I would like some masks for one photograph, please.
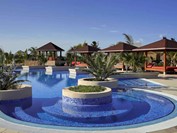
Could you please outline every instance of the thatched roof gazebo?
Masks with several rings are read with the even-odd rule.
[[[37,52],[38,50],[39,54],[44,53],[44,55],[48,56],[52,56],[54,59],[57,58],[57,52],[60,52],[60,57],[62,57],[62,51],[64,51],[64,50],[51,42],[50,42],[46,44],[37,49]]]
[[[167,52],[172,51],[177,51],[177,41],[176,43],[175,39],[171,38],[171,40],[170,40],[165,37],[162,37],[164,38],[160,40],[149,44],[135,49],[132,51],[140,52],[144,52],[147,58],[148,56],[148,52],[161,52],[162,55],[163,53],[163,57],[162,59],[158,59],[160,60],[162,65],[156,65],[152,63],[148,64],[148,62],[146,62],[145,66],[145,70],[153,71],[157,71],[165,73],[164,74],[169,71],[175,71],[173,70],[177,68],[176,66],[169,66],[167,63]]]
[[[73,48],[67,52],[70,53],[74,53],[74,62],[73,60],[72,65],[77,66],[85,66],[83,67],[87,66],[87,64],[79,62],[77,62],[77,56],[75,55],[79,54],[87,56],[91,55],[91,54],[100,50],[99,48],[89,45],[86,43],[84,44],[83,45],[79,47]]]
[[[125,52],[132,52],[132,49],[134,49],[138,47],[122,42],[120,42],[115,45],[108,47],[99,51],[107,53]]]
[[[133,48],[134,49],[138,47],[122,42],[120,42],[115,45],[113,45],[104,49],[100,50],[100,52],[104,52],[110,54],[111,53],[115,53],[128,52],[132,52]],[[120,62],[116,64],[115,67],[115,68],[122,69],[123,72],[125,65],[124,67],[124,62]]]

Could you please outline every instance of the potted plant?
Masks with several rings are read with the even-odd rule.
[[[1,48],[0,50],[0,100],[4,101],[5,100],[13,100],[27,98],[32,96],[32,87],[28,85],[22,85],[21,83],[25,82],[27,80],[17,80],[18,74],[14,72],[14,69],[16,69],[12,66],[6,66],[4,65],[5,61],[4,51]]]
[[[0,100],[4,101],[5,100],[13,100],[27,98],[32,96],[32,90],[31,86],[27,85],[23,85],[21,84],[27,80],[19,80],[17,79],[18,75],[18,74],[14,72],[14,67],[8,66],[1,66],[0,71]]]
[[[72,86],[67,88],[64,88],[62,91],[62,99],[63,103],[77,105],[94,105],[107,104],[111,102],[112,102],[112,93],[111,88],[100,86],[93,86],[80,85],[76,86]]]
[[[82,56],[82,61],[88,65],[88,69],[83,69],[83,71],[85,71],[93,75],[95,77],[90,78],[86,78],[80,79],[78,81],[78,85],[97,85],[104,86],[112,88],[116,88],[118,86],[118,82],[117,79],[111,78],[109,77],[115,74],[117,69],[114,68],[114,66],[118,61],[118,59],[116,55],[106,55],[102,53],[95,53],[95,54],[88,56]]]

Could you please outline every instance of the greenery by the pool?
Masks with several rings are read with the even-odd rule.
[[[90,86],[80,85],[78,86],[70,87],[69,90],[77,92],[101,92],[105,90],[107,88],[100,86]]]
[[[13,66],[7,66],[3,65],[5,64],[5,57],[4,53],[2,49],[0,49],[0,90],[4,90],[15,89],[19,88],[19,87],[21,84],[22,83],[28,80],[19,80],[17,79],[19,75],[16,73],[14,73],[15,67]]]

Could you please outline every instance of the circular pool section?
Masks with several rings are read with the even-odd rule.
[[[33,105],[34,103],[38,106],[33,106],[25,109],[23,104],[19,105],[20,101],[5,103],[1,103],[1,110],[6,114],[16,119],[28,122],[39,124],[43,124],[56,126],[75,127],[108,127],[121,126],[132,125],[152,121],[166,116],[173,112],[174,108],[174,104],[169,100],[161,96],[153,94],[140,91],[129,91],[125,92],[120,93],[114,92],[112,98],[112,103],[99,105],[98,106],[92,105],[78,105],[68,104],[61,101],[63,100],[59,98],[53,99],[44,99],[40,101],[35,101],[33,98]],[[8,104],[8,106],[5,105]],[[9,107],[10,104],[10,109]]]
[[[141,90],[136,90],[132,89],[125,92],[118,92],[114,90],[112,93],[112,102],[110,103],[98,105],[82,105],[74,104],[67,103],[62,101],[62,89],[71,86],[76,85],[79,78],[89,77],[85,74],[77,75],[76,79],[69,78],[68,72],[58,72],[51,75],[46,75],[43,71],[26,74],[20,78],[25,79],[31,80],[33,88],[33,97],[30,99],[25,99],[9,101],[0,101],[0,110],[5,114],[11,117],[9,120],[16,121],[16,119],[18,123],[25,124],[41,126],[37,124],[42,124],[43,126],[55,128],[66,127],[86,128],[88,127],[89,129],[96,128],[98,129],[107,127],[111,129],[115,126],[117,130],[122,127],[126,128],[130,126],[134,126],[139,125],[139,126],[146,125],[162,121],[171,118],[175,108],[176,101],[172,102],[169,98],[159,95],[151,93],[146,92]]]

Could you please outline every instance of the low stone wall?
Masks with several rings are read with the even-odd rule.
[[[55,66],[56,65],[56,61],[54,60],[49,60],[44,64],[47,66]]]
[[[63,89],[62,92],[62,102],[65,103],[75,105],[95,105],[111,103],[112,101],[112,93],[111,88],[107,88],[106,86],[106,90],[101,92],[86,92],[88,93],[80,92],[76,92],[72,91],[67,88]]]
[[[118,86],[118,80],[113,78],[108,78],[108,81],[92,81],[88,80],[93,78],[81,78],[83,79],[78,79],[78,85],[86,85],[99,86],[103,86],[111,88],[117,88]]]
[[[1,101],[10,100],[14,100],[27,98],[32,97],[32,87],[29,85],[22,85],[19,89],[5,90],[0,90],[0,99]]]
[[[27,66],[36,66],[40,65],[39,61],[27,60],[25,60],[24,65]]]

